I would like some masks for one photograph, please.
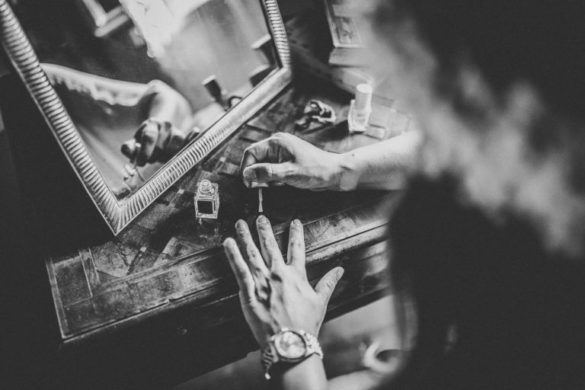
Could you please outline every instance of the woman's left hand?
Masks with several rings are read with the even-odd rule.
[[[259,216],[256,223],[260,245],[260,251],[256,246],[246,223],[240,219],[236,224],[236,231],[242,252],[233,238],[226,239],[223,245],[230,264],[237,280],[240,290],[239,294],[242,308],[246,319],[260,347],[264,348],[272,336],[284,328],[306,331],[317,336],[321,327],[329,300],[338,282],[343,274],[343,269],[339,267],[331,270],[319,281],[314,289],[308,282],[305,266],[305,244],[302,224],[297,219],[291,223],[286,262],[276,242],[271,225],[266,217]]]

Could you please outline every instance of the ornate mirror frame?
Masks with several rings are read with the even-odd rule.
[[[187,172],[195,166],[278,94],[292,79],[289,48],[285,29],[276,0],[256,0],[261,2],[267,23],[275,45],[280,67],[261,82],[240,102],[200,136],[196,138],[162,167],[136,191],[124,199],[117,199],[106,183],[92,160],[80,135],[62,102],[53,88],[41,66],[37,57],[20,24],[6,0],[0,0],[0,37],[3,46],[11,62],[45,119],[48,125],[79,179],[114,235],[120,233],[126,226]]]

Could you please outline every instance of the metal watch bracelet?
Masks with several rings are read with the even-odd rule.
[[[298,363],[313,355],[317,355],[321,360],[323,357],[323,352],[317,337],[303,330],[296,330],[285,328],[283,328],[276,334],[271,337],[267,346],[263,349],[261,357],[261,362],[264,369],[265,378],[269,380],[271,379],[270,372],[271,368],[277,363],[281,362],[288,363]],[[275,340],[278,335],[286,332],[292,332],[302,337],[303,340],[306,347],[305,354],[299,358],[292,360],[280,357],[275,346]]]

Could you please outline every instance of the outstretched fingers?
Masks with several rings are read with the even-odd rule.
[[[268,219],[264,216],[260,214],[256,222],[260,245],[263,257],[268,267],[272,269],[284,265],[284,261],[273,232],[272,227]]]
[[[328,303],[334,290],[344,273],[344,269],[340,267],[336,267],[328,272],[317,284],[315,288],[316,292],[326,304]]]
[[[254,280],[249,268],[242,255],[237,245],[236,241],[232,238],[229,238],[224,241],[223,246],[231,268],[234,274],[239,287],[241,296],[248,302],[255,300],[255,287]]]
[[[244,258],[255,280],[259,282],[267,278],[269,274],[268,269],[260,253],[253,240],[247,224],[242,220],[238,220],[235,225],[237,237],[244,252]]]
[[[304,229],[302,224],[297,218],[291,222],[290,226],[288,247],[287,254],[287,264],[297,267],[300,270],[306,275],[305,265],[306,265],[305,245],[304,234]]]

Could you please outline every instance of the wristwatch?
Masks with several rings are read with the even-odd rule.
[[[313,335],[303,330],[294,330],[283,328],[269,339],[268,345],[263,349],[261,358],[265,373],[266,380],[270,380],[270,370],[272,366],[279,362],[290,363],[296,363],[301,361],[314,354],[323,359],[323,353],[317,338]]]

